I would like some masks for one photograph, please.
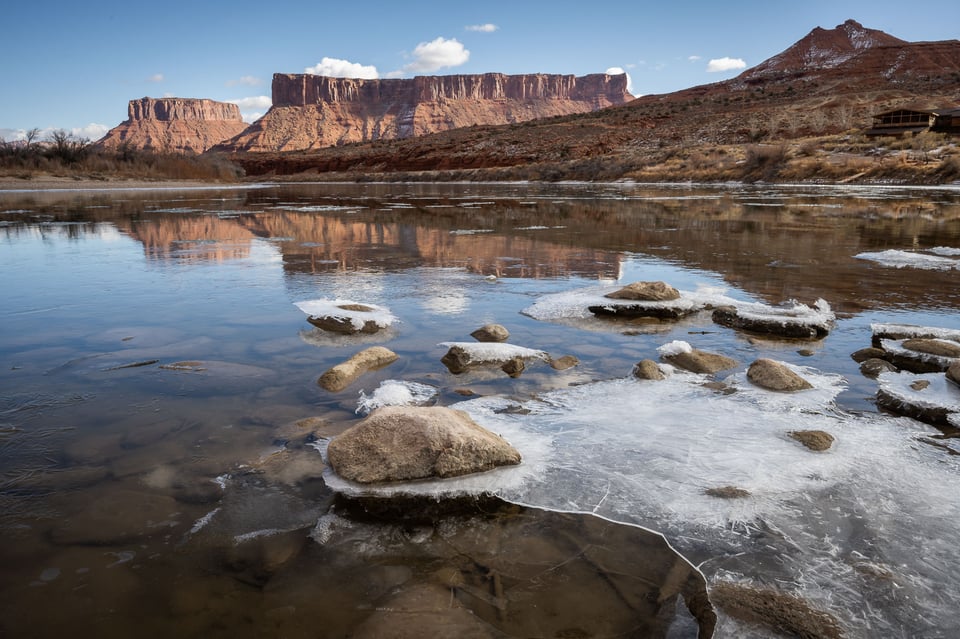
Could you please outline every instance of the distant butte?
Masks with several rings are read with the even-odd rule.
[[[220,102],[207,99],[183,98],[145,98],[130,101],[128,105],[128,119],[112,129],[96,143],[99,147],[113,149],[125,146],[135,149],[151,151],[196,154],[203,153],[213,146],[240,133],[247,127],[236,104]]]

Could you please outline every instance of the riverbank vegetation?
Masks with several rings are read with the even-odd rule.
[[[242,169],[218,155],[190,155],[152,152],[125,145],[115,149],[105,149],[63,130],[56,130],[41,140],[39,129],[31,129],[22,140],[10,141],[0,140],[0,177],[29,180],[40,177],[52,177],[81,180],[105,181],[115,179],[158,180],[191,180],[225,182],[238,182],[242,175]]]

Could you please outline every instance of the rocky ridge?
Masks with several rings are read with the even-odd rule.
[[[128,119],[112,129],[96,143],[100,148],[112,149],[127,146],[131,148],[160,152],[185,153],[203,153],[213,146],[242,132],[248,126],[242,119],[238,105],[206,99],[182,98],[144,98],[128,101]]]

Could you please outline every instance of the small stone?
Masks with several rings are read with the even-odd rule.
[[[910,384],[910,388],[916,391],[920,391],[924,390],[930,386],[930,380],[916,380]]]
[[[503,342],[507,340],[510,335],[507,329],[501,325],[497,324],[488,324],[470,333],[471,336],[479,342]]]
[[[705,489],[704,494],[710,496],[725,499],[735,499],[748,497],[752,494],[744,489],[729,485],[725,486]]]
[[[748,369],[747,378],[756,385],[769,390],[788,392],[810,389],[812,385],[784,364],[770,359],[762,358],[753,362]]]
[[[789,436],[802,444],[811,450],[820,452],[828,450],[833,445],[834,437],[825,431],[815,430],[806,430],[802,431],[792,431],[788,433]]]
[[[869,347],[858,350],[851,354],[852,359],[858,363],[862,363],[870,359],[886,359],[887,353],[884,349],[876,347]]]
[[[452,374],[460,374],[467,370],[471,361],[470,353],[461,346],[451,346],[448,351],[440,360]]]
[[[656,362],[650,359],[644,359],[637,363],[633,369],[633,376],[639,379],[652,380],[664,380],[666,377]]]

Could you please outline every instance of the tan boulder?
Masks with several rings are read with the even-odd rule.
[[[479,425],[465,412],[445,407],[411,407],[388,406],[379,408],[358,424],[332,440],[328,448],[328,462],[342,478],[361,483],[387,482],[436,477],[451,477],[489,470],[498,466],[518,464],[521,460],[521,454],[503,439]]]
[[[372,313],[377,309],[361,304],[349,303],[336,306],[341,310],[347,311],[350,315],[339,315],[333,314],[318,316],[308,316],[307,321],[314,326],[326,331],[347,334],[363,333],[368,334],[376,333],[382,328],[375,319],[364,319],[363,314]],[[354,318],[360,319],[359,323],[355,322]]]
[[[549,364],[555,370],[561,371],[575,366],[579,364],[579,360],[576,356],[570,355],[565,355],[558,358],[551,358]]]
[[[769,390],[790,392],[809,389],[813,386],[781,362],[765,358],[761,358],[752,363],[748,369],[747,378],[756,385]]]
[[[318,380],[318,384],[325,389],[332,392],[338,392],[343,390],[364,373],[384,367],[396,361],[398,357],[393,351],[381,346],[374,346],[359,352],[344,362],[333,367],[324,373]]]

